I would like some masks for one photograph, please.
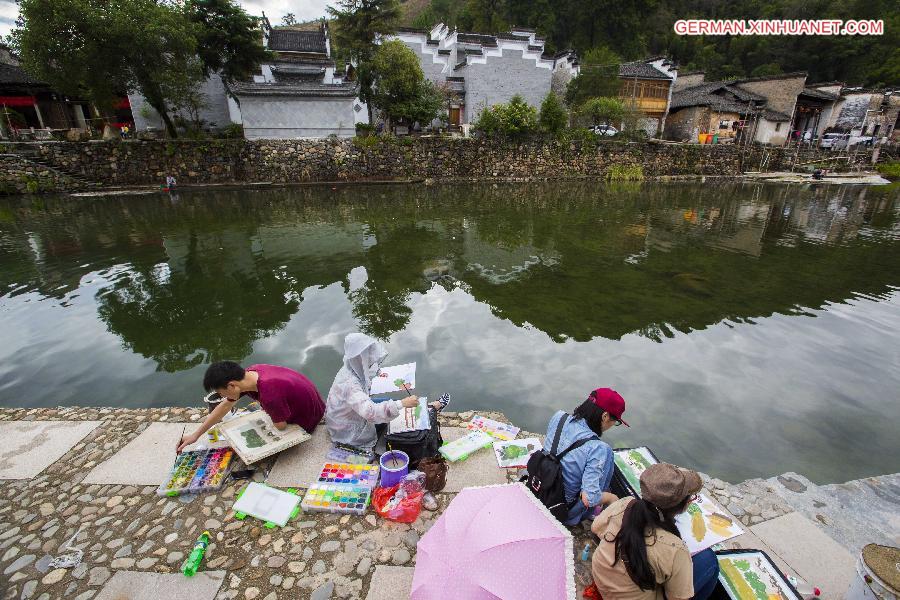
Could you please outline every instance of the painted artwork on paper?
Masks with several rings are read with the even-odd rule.
[[[282,431],[276,428],[267,414],[261,411],[246,413],[221,424],[219,428],[220,432],[246,464],[250,464],[275,453],[279,452],[310,439],[310,435],[298,425],[288,424]]]
[[[370,395],[374,395],[415,389],[416,362],[381,368],[378,373],[373,379],[370,390]]]
[[[510,440],[514,439],[520,430],[518,427],[478,415],[475,415],[471,421],[467,424],[467,428],[471,430],[478,430],[483,431],[496,438],[503,440]]]
[[[391,434],[430,429],[431,425],[427,402],[427,397],[418,397],[419,405],[413,408],[402,408],[399,416],[392,420],[389,425],[388,433]]]
[[[696,501],[691,503],[685,512],[677,516],[675,520],[676,525],[691,554],[695,554],[714,545],[742,534],[743,530],[735,519],[727,514],[725,510],[705,495],[701,493]]]
[[[525,438],[520,440],[499,441],[493,442],[493,447],[498,463],[501,468],[523,468],[527,466],[527,463],[531,455],[542,449],[542,444],[538,438]]]
[[[638,493],[640,493],[640,484],[639,480],[641,473],[652,464],[656,464],[658,462],[647,447],[639,447],[630,449],[620,449],[614,451],[614,459],[617,466],[631,487]]]
[[[732,600],[801,600],[797,593],[772,564],[766,555],[761,552],[737,552],[719,554],[718,558],[720,570],[719,580]]]
[[[273,429],[268,427],[265,421],[261,419],[257,419],[237,429],[237,433],[242,437],[243,443],[247,449],[253,449],[262,447],[273,441],[277,440],[279,436],[275,433]]]

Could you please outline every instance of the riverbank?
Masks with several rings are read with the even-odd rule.
[[[438,510],[424,511],[412,525],[391,523],[376,517],[371,510],[363,517],[303,513],[284,528],[264,529],[259,522],[234,520],[231,506],[243,483],[232,482],[216,494],[169,499],[154,494],[161,477],[153,469],[166,469],[174,455],[171,448],[185,425],[199,421],[205,413],[193,408],[118,409],[74,407],[53,409],[0,409],[0,430],[8,442],[0,463],[0,478],[0,598],[56,598],[114,598],[118,590],[149,586],[161,593],[205,599],[349,598],[374,600],[405,597],[412,574],[418,539],[428,530],[462,486],[514,482],[518,473],[497,469],[493,455],[485,451],[451,467],[447,489],[438,496]],[[867,541],[898,544],[900,537],[897,508],[900,504],[900,474],[833,486],[817,486],[795,474],[731,484],[704,475],[705,489],[748,529],[728,546],[765,549],[787,572],[796,573],[823,589],[825,598],[842,598],[853,572],[854,557]],[[255,478],[281,487],[306,477],[303,472],[322,463],[314,456],[328,447],[322,426],[311,441],[301,446],[308,455],[276,458],[257,470]],[[177,572],[181,562],[204,528],[213,536],[200,576],[188,581]],[[578,590],[589,581],[588,564],[580,562],[580,551],[590,537],[578,526],[573,529]],[[447,413],[440,418],[446,440],[457,436],[472,413]],[[51,569],[51,559],[74,549],[84,551],[80,564],[67,569]],[[506,421],[501,413],[479,413]]]
[[[133,186],[160,186],[170,174],[180,185],[325,183],[329,182],[403,180],[466,181],[552,181],[586,178],[615,181],[712,176],[736,177],[747,171],[807,170],[808,165],[826,166],[832,170],[849,171],[871,165],[871,152],[862,151],[851,157],[814,149],[751,147],[671,143],[658,141],[630,142],[596,139],[562,141],[551,139],[507,140],[460,138],[397,138],[388,136],[373,138],[297,140],[120,141],[94,142],[26,142],[0,144],[0,194],[73,192]]]

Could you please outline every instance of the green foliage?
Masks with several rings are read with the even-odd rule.
[[[592,98],[588,100],[580,106],[578,112],[580,116],[589,121],[592,125],[607,124],[613,124],[617,125],[626,115],[626,107],[619,99],[611,97],[600,97],[598,98]]]
[[[618,164],[610,167],[605,176],[608,181],[640,181],[644,179],[644,177],[642,165],[638,164],[628,165],[619,165]]]
[[[514,137],[536,132],[538,127],[537,110],[526,102],[518,93],[506,104],[499,104],[485,108],[480,112],[473,126],[475,130],[487,135],[496,135],[510,137]]]
[[[244,139],[244,133],[243,124],[231,123],[221,130],[220,136],[225,139]]]
[[[621,85],[618,73],[620,60],[619,56],[606,47],[593,48],[586,53],[582,61],[580,74],[570,81],[566,89],[565,98],[567,104],[571,107],[579,107],[591,98],[606,96],[612,97],[617,95]]]
[[[382,113],[388,122],[405,121],[411,124],[417,122],[423,125],[428,124],[440,114],[445,102],[445,95],[430,81],[426,80],[415,53],[399,40],[391,40],[380,45],[372,58],[371,64],[372,90],[371,101]]]
[[[900,161],[890,161],[892,162],[881,163],[876,165],[876,170],[885,177],[891,179],[900,179]]]
[[[568,123],[568,115],[563,104],[555,93],[549,92],[542,102],[538,119],[539,125],[542,131],[556,135],[563,131],[566,127]]]
[[[285,14],[282,18],[282,26],[289,26],[296,25],[297,23],[294,13],[290,12]]]
[[[259,31],[260,19],[249,15],[233,0],[188,0],[185,9],[191,22],[197,25],[197,53],[201,60],[203,77],[207,76],[218,71],[226,84],[249,78],[261,63],[272,58],[272,54],[264,49]]]
[[[379,138],[372,136],[360,136],[358,135],[352,139],[354,145],[362,149],[372,149],[376,147],[379,143]]]

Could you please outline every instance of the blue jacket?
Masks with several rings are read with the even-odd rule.
[[[606,443],[600,440],[592,440],[573,450],[564,456],[561,463],[562,468],[566,501],[570,502],[582,492],[586,494],[591,507],[599,505],[604,491],[608,491],[614,470],[614,461],[612,448]],[[544,449],[549,452],[552,446],[553,438],[560,418],[568,418],[569,422],[564,425],[560,438],[557,453],[561,453],[577,440],[596,436],[583,419],[573,419],[563,411],[557,411],[549,422],[544,445]],[[570,511],[570,520],[579,519],[586,510],[580,499]]]

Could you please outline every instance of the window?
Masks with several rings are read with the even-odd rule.
[[[780,123],[776,123],[775,131],[778,132],[780,131],[782,123],[778,122]]]
[[[865,136],[868,128],[868,125],[864,125],[862,128],[860,136],[861,135]]]

